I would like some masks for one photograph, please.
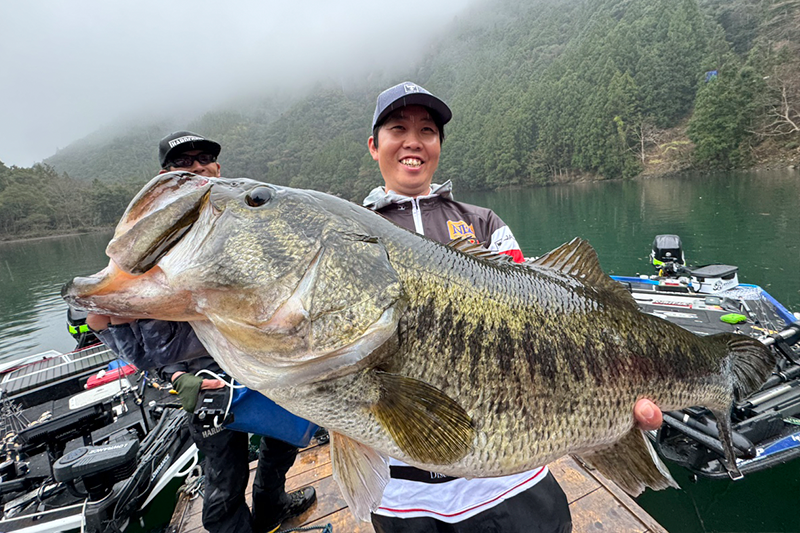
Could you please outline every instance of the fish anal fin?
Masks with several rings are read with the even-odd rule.
[[[396,444],[414,460],[427,464],[441,465],[452,463],[462,458],[471,450],[475,433],[471,417],[460,405],[438,389],[422,381],[389,373],[375,371],[380,384],[381,394],[380,400],[372,406],[372,412],[383,426],[392,436]]]
[[[648,487],[654,490],[661,490],[668,487],[680,488],[672,477],[667,468],[657,455],[646,435],[639,428],[634,428],[619,441],[609,447],[579,455],[587,462],[629,494],[634,497],[638,496]]]
[[[371,512],[377,509],[381,501],[384,489],[389,480],[390,472],[388,459],[372,448],[336,432],[331,432],[331,443],[330,448],[333,478],[337,483],[348,506],[355,517],[363,521],[369,521]]]
[[[532,261],[529,265],[553,269],[581,280],[588,285],[608,291],[617,297],[618,303],[626,305],[633,309],[638,309],[636,301],[624,286],[610,278],[601,268],[596,252],[586,240],[576,237],[571,241]]]

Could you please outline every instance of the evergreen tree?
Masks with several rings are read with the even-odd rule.
[[[763,81],[751,67],[741,65],[735,57],[731,56],[728,62],[714,78],[705,83],[698,93],[695,111],[689,124],[688,135],[695,144],[694,157],[699,165],[708,167],[727,168],[741,166],[747,156],[743,144],[749,137],[757,105],[756,97],[763,89]]]

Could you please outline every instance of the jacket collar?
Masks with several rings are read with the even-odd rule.
[[[392,191],[386,192],[384,186],[379,186],[372,190],[364,200],[363,205],[372,210],[378,210],[391,204],[397,204],[409,202],[414,198],[396,193]],[[440,185],[431,184],[431,191],[429,195],[415,197],[420,200],[438,197],[452,200],[452,185],[451,179]]]

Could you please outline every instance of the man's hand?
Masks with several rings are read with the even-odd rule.
[[[171,376],[171,381],[178,394],[183,409],[188,412],[194,412],[200,390],[221,388],[226,385],[222,380],[214,379],[204,379],[198,376],[184,372],[176,372]]]
[[[115,325],[133,322],[135,319],[131,318],[94,314],[90,313],[86,319],[87,326],[92,330],[96,332],[104,330],[110,325]]]
[[[640,399],[636,404],[634,408],[634,416],[639,428],[643,430],[655,430],[661,427],[663,420],[661,409],[648,399]]]

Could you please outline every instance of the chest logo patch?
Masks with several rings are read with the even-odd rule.
[[[476,239],[476,237],[473,226],[461,220],[455,221],[448,220],[447,223],[450,239]]]

